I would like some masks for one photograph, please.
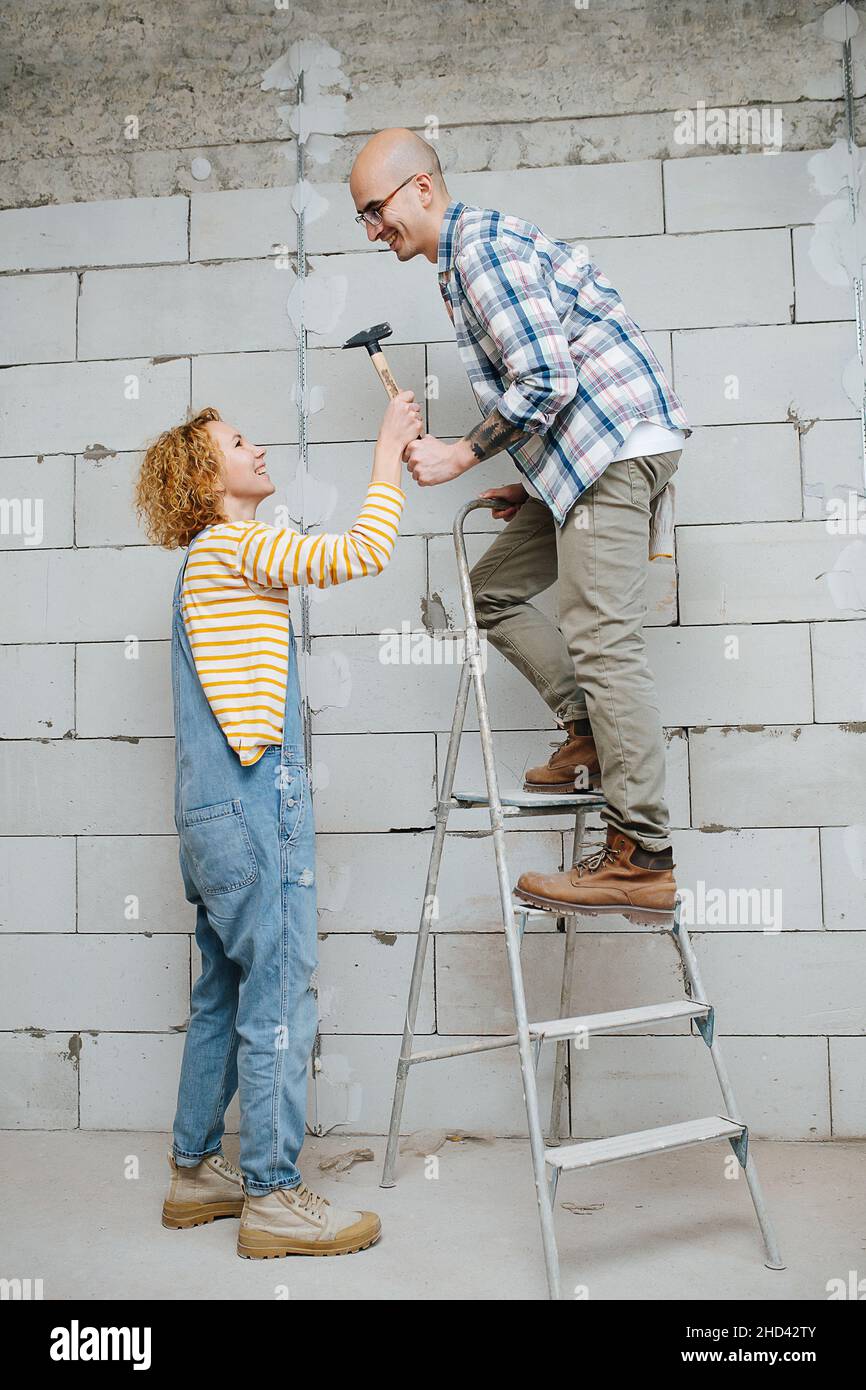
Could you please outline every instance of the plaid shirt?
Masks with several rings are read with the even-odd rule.
[[[459,351],[484,417],[495,407],[504,418],[520,426],[531,438],[508,449],[521,471],[532,481],[561,525],[577,498],[598,479],[636,423],[645,420],[691,433],[685,412],[640,328],[627,314],[618,293],[596,265],[581,258],[568,243],[548,238],[534,225],[513,216],[452,200],[445,212],[438,245],[438,272],[441,291],[456,331]]]

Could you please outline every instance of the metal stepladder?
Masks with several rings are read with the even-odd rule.
[[[453,529],[461,595],[465,617],[465,648],[441,788],[408,999],[381,1186],[393,1188],[404,1098],[410,1067],[423,1063],[515,1045],[518,1050],[549,1295],[561,1299],[559,1260],[553,1221],[553,1207],[560,1173],[723,1139],[728,1140],[744,1173],[762,1235],[767,1268],[784,1269],[750,1149],[748,1127],[741,1118],[715,1032],[715,1013],[705,994],[693,948],[681,916],[681,900],[671,912],[627,911],[620,915],[669,930],[683,966],[685,998],[580,1017],[570,1017],[577,916],[593,915],[585,909],[568,911],[531,908],[513,896],[505,850],[504,825],[505,818],[575,813],[571,861],[579,859],[587,811],[605,805],[600,793],[548,794],[522,791],[499,793],[479,641],[463,529],[464,518],[475,508],[500,506],[495,499],[472,499],[456,513]],[[488,806],[491,829],[463,832],[493,839],[500,903],[517,1031],[451,1047],[413,1052],[414,1032],[447,823],[451,811]],[[718,1114],[654,1129],[561,1145],[561,1114],[569,1043],[660,1022],[687,1019],[694,1023],[711,1055],[724,1103]],[[528,1020],[520,953],[524,933],[529,919],[550,921],[553,916],[566,933],[559,1018],[536,1023]],[[455,791],[453,784],[471,682],[474,689],[487,791]],[[548,1147],[542,1136],[536,1073],[542,1045],[549,1040],[557,1045]]]

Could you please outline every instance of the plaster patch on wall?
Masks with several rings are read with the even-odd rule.
[[[79,1034],[74,1034],[70,1036],[66,1051],[59,1054],[61,1060],[72,1062],[73,1067],[77,1069],[79,1062],[82,1044],[81,1038]]]
[[[807,167],[814,191],[824,197],[833,197],[849,187],[856,186],[856,181],[852,174],[852,165],[846,139],[837,139],[829,148],[818,151],[811,156],[807,162]]]
[[[842,838],[843,848],[850,868],[855,877],[861,880],[866,880],[866,824],[855,824],[844,827]]]
[[[424,627],[430,632],[449,630],[453,625],[440,594],[435,591],[428,599],[425,595],[421,597],[421,620]]]
[[[317,757],[313,763],[311,769],[311,789],[313,793],[327,788],[330,784],[330,773],[328,765],[321,758]]]
[[[320,165],[328,163],[337,152],[340,147],[340,142],[338,138],[314,133],[307,141],[305,147],[305,152],[308,160]]]
[[[333,331],[344,309],[347,297],[348,281],[346,276],[325,274],[320,271],[306,275],[303,279],[295,278],[286,303],[287,314],[298,333],[303,329],[319,334],[326,334]]]
[[[306,474],[301,481],[299,469],[286,491],[286,507],[290,520],[297,525],[303,516],[308,527],[322,526],[330,517],[335,509],[338,497],[338,489],[332,484],[319,479],[314,475]]]
[[[322,654],[312,654],[307,661],[307,696],[311,710],[314,714],[328,708],[346,708],[351,697],[352,681],[349,658],[342,651],[333,650]]]
[[[319,911],[334,914],[342,912],[346,906],[352,881],[352,871],[350,865],[343,863],[330,863],[320,869],[318,903]]]
[[[832,6],[815,22],[804,26],[804,32],[814,34],[816,38],[841,45],[848,41],[850,45],[855,93],[866,87],[866,29],[861,24],[854,6],[844,2]],[[822,77],[814,78],[805,84],[803,94],[806,98],[821,99],[837,99],[841,94],[838,83],[827,73]]]
[[[810,260],[814,268],[825,283],[838,288],[850,287],[857,272],[857,229],[850,216],[850,202],[846,199],[834,199],[817,213],[808,251]]]
[[[845,0],[831,7],[822,17],[821,26],[824,37],[832,41],[843,43],[854,36],[859,31],[859,19],[852,5]]]
[[[854,540],[842,550],[835,563],[832,570],[825,575],[833,601],[839,609],[851,612],[866,613],[866,541]]]
[[[302,71],[312,84],[312,90],[335,85],[347,85],[347,80],[341,69],[341,55],[337,50],[316,36],[297,41],[266,70],[261,85],[262,90],[288,90],[294,86]]]
[[[331,1124],[341,1124],[356,1121],[360,1116],[363,1097],[363,1088],[355,1078],[355,1072],[347,1056],[340,1053],[329,1053],[320,1057],[317,1072],[317,1082],[328,1089],[328,1108]]]
[[[325,402],[323,389],[319,386],[307,383],[302,402],[303,415],[309,416],[319,413],[324,407]],[[299,403],[298,389],[296,381],[292,386],[290,397],[295,404]]]
[[[860,409],[863,403],[866,390],[866,357],[862,363],[858,356],[854,356],[846,365],[842,374],[842,383],[843,389],[854,406]]]
[[[287,53],[282,55],[264,72],[260,87],[262,91],[276,90],[281,91],[289,90],[296,85],[297,75],[292,65],[291,57],[292,49]]]
[[[330,206],[328,200],[322,196],[317,187],[303,178],[297,184],[292,195],[291,204],[292,208],[298,216],[303,215],[307,225],[320,219]]]
[[[306,88],[307,84],[305,79],[305,99],[296,106],[278,108],[278,113],[287,123],[302,144],[306,144],[313,135],[326,136],[334,136],[346,133],[345,98],[339,95],[319,94],[312,100],[306,98]]]
[[[261,84],[261,90],[289,91],[300,84],[301,98],[296,104],[283,104],[277,108],[277,115],[298,139],[315,162],[323,162],[336,150],[338,142],[332,137],[346,132],[346,97],[341,93],[349,89],[349,82],[341,67],[341,54],[316,36],[297,42],[265,71]]]

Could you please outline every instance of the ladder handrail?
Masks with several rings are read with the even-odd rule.
[[[468,559],[466,554],[465,535],[463,531],[463,522],[470,511],[477,509],[485,509],[492,510],[503,505],[504,499],[488,498],[472,498],[458,509],[452,527],[457,563],[464,617],[467,628],[472,627],[477,630],[477,622],[471,588]]]

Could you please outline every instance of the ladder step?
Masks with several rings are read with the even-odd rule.
[[[592,791],[565,793],[541,793],[515,789],[500,792],[501,806],[522,809],[559,811],[573,809],[591,809],[604,806],[606,801],[600,792]],[[452,791],[451,803],[463,808],[489,805],[489,794],[486,790]]]
[[[723,1116],[711,1116],[662,1127],[545,1150],[545,1163],[562,1171],[581,1169],[600,1164],[662,1152],[722,1138],[733,1139],[741,1136],[746,1126]]]
[[[707,1016],[711,1008],[709,1004],[692,1000],[676,1000],[658,1004],[645,1005],[610,1012],[529,1024],[529,1034],[534,1040],[561,1039],[581,1034],[592,1034],[611,1031],[617,1031],[650,1023],[685,1018],[702,1018]]]

